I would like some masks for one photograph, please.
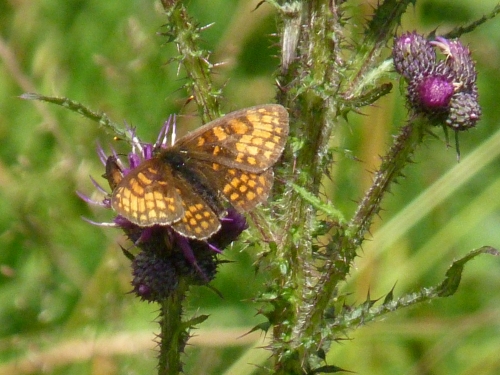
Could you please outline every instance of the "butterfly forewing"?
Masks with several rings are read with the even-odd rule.
[[[120,182],[113,192],[111,200],[111,205],[116,212],[132,222],[140,226],[151,226],[157,224],[171,224],[181,219],[184,215],[183,199],[179,194],[175,188],[173,177],[168,165],[161,164],[158,159],[153,158],[145,161],[137,167],[129,172]]]
[[[213,121],[180,139],[174,146],[180,150],[188,150],[192,159],[205,160],[251,172],[261,172],[272,166],[279,158],[285,145],[288,134],[288,114],[285,108],[279,105],[263,105],[234,112]]]

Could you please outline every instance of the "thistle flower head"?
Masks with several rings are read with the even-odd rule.
[[[235,240],[247,226],[245,218],[234,209],[228,208],[224,217],[220,217],[221,225],[220,230],[206,240],[201,240],[185,237],[177,232],[169,225],[140,226],[119,215],[115,216],[112,223],[92,223],[97,225],[117,227],[121,229],[124,233],[140,251],[132,260],[133,288],[134,292],[142,299],[149,301],[160,301],[168,297],[176,288],[181,278],[186,279],[192,284],[206,284],[215,277],[218,262],[216,255]],[[132,128],[128,129],[129,137],[132,141],[132,150],[128,153],[126,162],[122,160],[114,150],[107,156],[102,148],[98,147],[98,155],[105,168],[104,176],[110,187],[110,194],[94,180],[94,184],[105,196],[102,201],[96,202],[81,194],[82,198],[89,203],[112,209],[111,202],[112,191],[118,186],[125,176],[146,161],[154,157],[159,150],[167,147],[167,134],[173,122],[170,118],[163,127],[157,140],[154,144],[140,142]]]
[[[457,131],[466,130],[475,126],[481,115],[481,111],[478,101],[478,96],[476,82],[477,75],[474,63],[471,58],[469,49],[458,40],[449,40],[443,37],[437,37],[432,42],[416,32],[410,32],[395,38],[393,50],[393,60],[396,71],[403,76],[407,84],[407,104],[414,113],[421,114],[444,124]],[[443,58],[438,58],[436,50],[440,52]]]

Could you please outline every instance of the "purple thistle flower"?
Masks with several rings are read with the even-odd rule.
[[[436,40],[429,43],[438,48],[445,56],[445,63],[454,73],[453,78],[455,79],[454,83],[459,87],[460,91],[469,92],[477,90],[475,84],[477,76],[474,63],[471,58],[469,49],[458,40],[448,40],[442,37],[436,37]]]
[[[220,218],[221,224],[220,230],[206,240],[199,240],[185,237],[173,230],[170,225],[155,225],[147,227],[140,226],[119,215],[115,216],[112,223],[97,223],[87,220],[93,224],[120,228],[140,251],[138,255],[132,260],[133,288],[134,292],[142,299],[150,301],[160,301],[168,297],[176,288],[181,278],[188,279],[191,284],[206,284],[215,277],[218,261],[215,256],[233,242],[248,227],[245,218],[231,207],[226,210],[226,215]],[[129,136],[132,141],[132,150],[127,156],[127,163],[123,162],[113,149],[110,156],[106,155],[102,147],[98,147],[98,155],[105,168],[104,177],[113,191],[127,174],[143,162],[152,158],[159,149],[167,148],[167,134],[173,121],[171,117],[161,129],[158,139],[154,144],[142,143],[136,136],[134,129],[128,128]],[[95,187],[106,195],[101,202],[96,202],[79,193],[80,197],[88,203],[111,209],[111,195],[92,178]]]
[[[444,77],[437,75],[430,75],[425,77],[420,81],[411,82],[412,85],[408,88],[409,94],[409,98],[416,108],[419,104],[423,110],[432,111],[446,110],[449,104],[451,98],[454,92],[454,88],[452,83]]]
[[[481,115],[481,111],[478,101],[478,95],[476,83],[477,74],[474,63],[471,58],[469,49],[458,40],[451,40],[441,37],[436,37],[434,41],[429,41],[423,36],[411,31],[395,38],[393,50],[393,60],[396,71],[404,77],[408,84],[407,91],[407,99],[409,107],[413,112],[423,114],[432,120],[436,120],[457,131],[466,130],[475,126]],[[443,59],[437,59],[436,48],[443,55]]]

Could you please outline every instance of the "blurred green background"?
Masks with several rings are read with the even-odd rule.
[[[117,230],[94,227],[81,219],[81,215],[97,221],[110,221],[112,212],[89,206],[77,197],[76,190],[100,199],[89,178],[89,174],[102,183],[103,168],[94,152],[98,143],[125,151],[127,146],[113,141],[111,136],[85,118],[49,104],[24,101],[16,97],[25,92],[69,97],[106,113],[117,122],[135,125],[142,140],[154,141],[161,125],[170,113],[179,113],[179,134],[200,125],[193,103],[187,103],[188,94],[182,89],[185,74],[167,61],[176,54],[175,46],[159,35],[166,20],[158,4],[151,1],[112,0],[22,1],[7,0],[0,4],[0,374],[152,374],[156,372],[155,338],[157,306],[141,302],[131,294],[129,263],[120,251],[119,243],[128,246]],[[494,19],[462,39],[470,48],[476,61],[483,116],[477,128],[460,136],[462,159],[457,165],[455,150],[440,139],[428,139],[383,205],[384,209],[361,253],[344,292],[351,293],[349,302],[362,302],[369,292],[372,298],[383,296],[394,286],[396,295],[439,283],[452,260],[481,245],[500,247],[500,116],[500,20]],[[500,374],[500,260],[484,255],[467,266],[460,290],[452,297],[399,312],[347,335],[351,339],[334,346],[327,361],[360,374]],[[195,288],[189,296],[187,315],[210,314],[210,318],[197,330],[185,357],[187,374],[255,374],[270,354],[262,349],[267,338],[258,334],[239,337],[264,319],[256,315],[258,307],[250,301],[266,278],[254,273],[255,252],[237,245],[224,252],[224,258],[234,262],[223,265],[213,285],[222,292],[223,299],[207,288]],[[211,62],[224,62],[213,79],[223,88],[225,112],[273,100],[277,50],[273,8],[265,3],[253,12],[259,1],[193,0],[186,5],[201,25],[216,23],[202,34],[203,47],[213,52]],[[349,216],[371,180],[371,174],[407,113],[396,82],[393,93],[340,126],[333,142],[362,161],[338,155],[332,173],[334,182],[326,187],[328,196]],[[480,17],[496,6],[496,1],[438,0],[420,2],[408,11],[400,30],[446,31]],[[358,2],[349,7],[353,23],[367,19],[376,3]],[[351,36],[354,40],[363,30],[355,27]]]

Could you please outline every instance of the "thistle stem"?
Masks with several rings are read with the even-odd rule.
[[[182,364],[180,356],[184,351],[188,336],[188,334],[182,321],[182,313],[183,311],[182,304],[186,296],[188,285],[181,279],[177,289],[167,298],[160,303],[160,325],[161,331],[159,336],[159,360],[158,375],[178,375],[182,370]]]

